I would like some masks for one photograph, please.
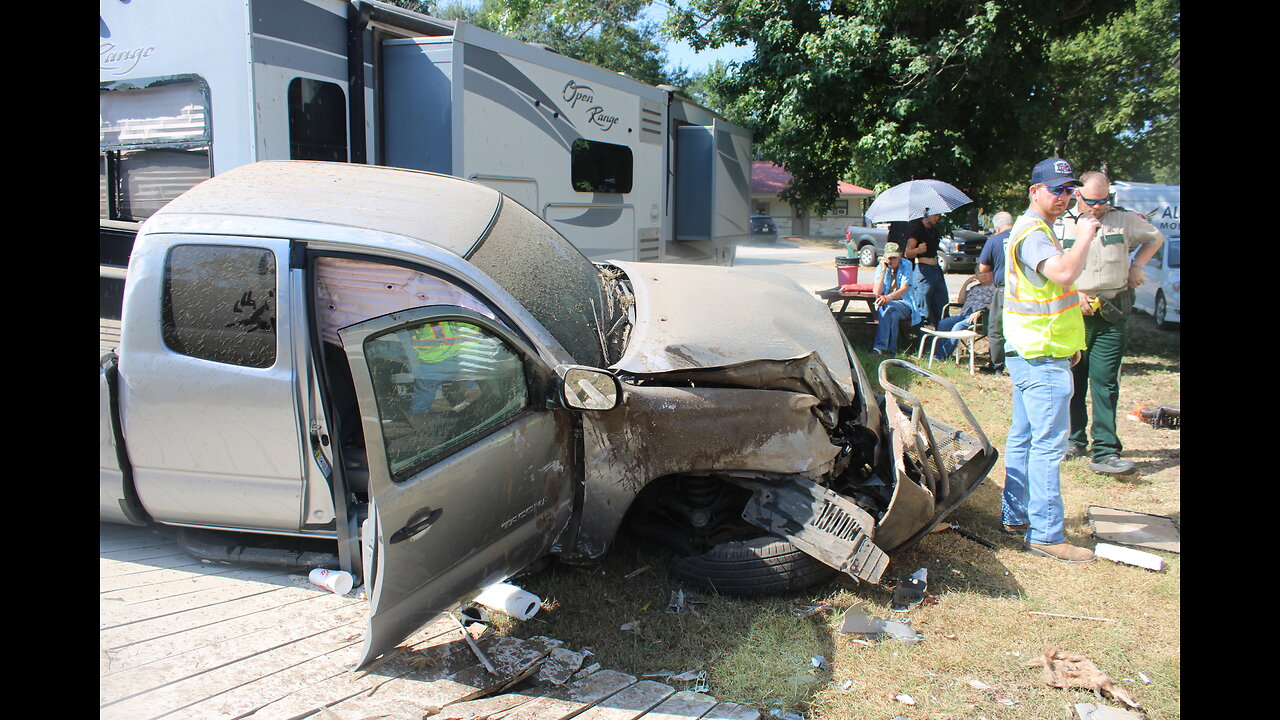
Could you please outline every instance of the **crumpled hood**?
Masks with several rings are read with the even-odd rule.
[[[770,271],[730,267],[613,261],[630,279],[635,296],[636,322],[624,354],[610,369],[637,375],[697,376],[703,380],[743,386],[806,391],[842,406],[856,393],[842,333],[828,308],[791,279]]]

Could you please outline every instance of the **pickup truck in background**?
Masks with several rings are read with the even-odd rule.
[[[796,590],[841,574],[878,582],[892,554],[916,544],[976,488],[998,455],[950,382],[899,359],[880,364],[878,395],[829,310],[795,282],[776,273],[733,267],[590,260],[542,219],[490,187],[446,175],[349,163],[266,161],[235,167],[184,192],[143,222],[129,252],[121,299],[103,298],[100,376],[100,518],[108,522],[166,525],[227,538],[186,549],[261,562],[277,549],[289,564],[338,567],[363,580],[370,603],[359,670],[433,619],[549,556],[570,565],[599,562],[621,527],[674,548],[670,572],[687,585],[746,595]],[[891,365],[944,386],[970,427],[958,430],[928,417],[920,400],[887,379]],[[130,228],[104,227],[104,295],[114,279]]]
[[[939,265],[944,273],[957,272],[971,272],[976,270],[977,259],[988,236],[982,233],[957,228],[945,233],[940,237],[938,255]],[[873,227],[868,227],[849,225],[846,229],[846,245],[850,247],[862,266],[873,267],[883,253],[885,244],[891,237],[893,223],[880,223]]]

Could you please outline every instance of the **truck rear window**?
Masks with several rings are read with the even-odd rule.
[[[172,247],[166,260],[162,302],[162,333],[166,347],[180,354],[222,363],[261,368],[273,366],[276,355],[276,260],[272,251],[261,248],[208,245],[180,245]]]

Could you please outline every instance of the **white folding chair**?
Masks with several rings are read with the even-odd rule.
[[[937,342],[940,338],[957,339],[957,345],[954,355],[957,366],[960,362],[960,352],[962,348],[967,349],[969,356],[969,373],[974,375],[974,353],[973,342],[980,336],[974,330],[963,330],[941,331],[935,329],[920,327],[921,337],[920,347],[917,356],[918,362],[924,351],[925,342],[932,338],[932,344],[930,345],[928,367],[931,369]]]

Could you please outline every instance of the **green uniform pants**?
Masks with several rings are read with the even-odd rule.
[[[1092,438],[1091,456],[1096,461],[1118,456],[1123,448],[1117,433],[1117,409],[1120,387],[1120,370],[1128,334],[1126,317],[1117,322],[1110,322],[1098,314],[1084,316],[1086,347],[1079,362],[1073,369],[1075,390],[1070,403],[1071,432],[1069,439],[1071,444],[1081,448],[1087,448]],[[1089,427],[1089,411],[1086,402],[1086,389],[1091,397],[1093,427]]]

